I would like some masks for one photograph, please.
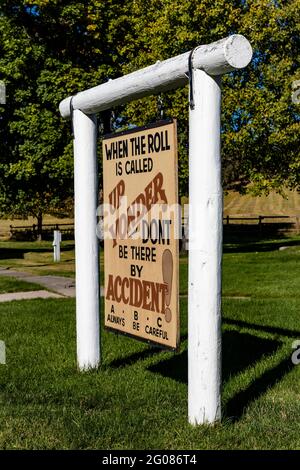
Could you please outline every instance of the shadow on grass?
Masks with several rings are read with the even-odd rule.
[[[292,337],[299,338],[300,336],[300,331],[287,329],[286,328],[276,327],[271,327],[250,323],[245,321],[239,320],[224,319],[224,323],[226,324],[233,325],[240,327],[247,328],[252,330],[265,332],[267,333],[276,334],[282,336]]]
[[[282,344],[280,341],[258,337],[249,333],[241,333],[238,331],[227,331],[223,332],[222,341],[222,378],[224,382],[228,381],[230,377],[237,375],[261,360],[266,356],[274,354]],[[237,421],[242,415],[245,409],[250,403],[258,398],[285,376],[293,367],[290,356],[271,369],[267,370],[262,376],[258,378],[245,389],[239,392],[226,403],[224,407],[224,416],[229,418],[233,421]],[[174,380],[181,383],[188,384],[188,360],[187,349],[181,352],[148,367],[148,371]],[[107,366],[116,368],[129,366],[140,360],[144,360],[155,355],[160,353],[162,350],[156,347],[152,347],[113,361]],[[300,332],[294,332],[280,328],[271,328],[240,321],[229,320],[225,320],[225,323],[249,328],[286,336],[298,336]],[[185,333],[181,338],[182,342],[188,337]]]
[[[226,226],[224,226],[223,241],[224,241],[223,250],[224,253],[239,253],[262,252],[266,252],[278,250],[282,246],[287,246],[291,247],[300,245],[300,240],[292,239],[284,236],[284,234],[280,233],[276,230],[272,231],[264,231],[256,233],[248,229],[240,231],[238,229],[232,232],[226,232]]]
[[[223,380],[227,380],[232,375],[237,374],[261,359],[264,355],[268,355],[275,352],[281,343],[275,340],[265,339],[259,338],[248,333],[241,333],[237,331],[224,331],[222,338],[222,368]],[[179,382],[187,384],[188,380],[187,370],[188,364],[187,349],[182,352],[162,361],[155,365],[148,367],[150,371],[173,379]],[[118,368],[126,367],[134,364],[138,361],[145,360],[167,350],[154,345],[145,349],[114,360],[107,364],[107,367]],[[181,343],[187,339],[187,333],[181,336]],[[256,329],[261,329],[258,325]],[[237,323],[228,321],[228,323]]]
[[[154,346],[150,346],[149,348],[131,354],[125,357],[116,359],[107,364],[107,367],[115,368],[115,369],[124,367],[132,365],[136,363],[137,361],[144,360],[157,354],[161,353],[162,351],[166,351],[158,347]]]
[[[267,370],[262,376],[257,379],[246,389],[239,392],[225,404],[224,415],[229,418],[234,422],[238,420],[243,414],[245,409],[250,403],[258,398],[279,381],[289,372],[291,371],[294,366],[289,356],[283,360],[277,365],[271,369]]]
[[[279,341],[259,338],[247,333],[240,333],[236,331],[227,331],[223,334],[222,357],[222,367],[223,381],[227,381],[231,377],[238,374],[261,360],[266,356],[275,353],[281,344]],[[268,370],[260,377],[250,384],[248,388],[238,393],[224,405],[224,416],[229,418],[233,421],[237,421],[242,415],[245,409],[250,403],[258,398],[285,376],[293,367],[289,356],[273,368]],[[172,379],[182,383],[188,384],[188,375],[187,377],[188,365],[187,352],[186,350],[179,354],[148,368],[149,371]]]
[[[262,359],[263,356],[272,354],[277,350],[281,343],[279,341],[259,338],[248,333],[241,333],[237,331],[224,331],[222,339],[222,368],[223,380],[227,380],[230,376],[235,375]],[[149,371],[160,374],[182,383],[188,383],[187,368],[188,364],[187,349],[180,353],[161,361],[157,364],[149,367]],[[144,360],[167,350],[154,346],[148,348],[131,354],[125,357],[113,360],[106,366],[114,368],[120,368],[129,366],[135,364],[137,361]],[[187,340],[187,335],[181,335],[181,341]]]
[[[24,254],[29,251],[28,249],[24,249],[20,248],[21,249],[11,248],[1,248],[0,251],[0,258],[1,260],[10,259],[24,259]],[[45,250],[40,250],[43,251]]]
[[[34,243],[31,247],[29,244],[31,242],[26,242],[27,247],[14,248],[16,247],[0,248],[0,260],[11,259],[24,259],[24,255],[29,252],[36,253],[50,253],[54,252],[52,246],[46,247],[37,247]],[[62,252],[66,251],[70,251],[74,250],[74,246],[67,246],[62,248],[61,249]]]
[[[240,333],[236,331],[225,331],[222,338],[222,373],[224,382],[231,376],[238,374],[261,359],[264,355],[268,355],[273,353],[277,350],[281,343],[277,341],[273,340],[259,338],[247,333]],[[188,383],[188,371],[187,373],[188,364],[187,349],[183,352],[157,364],[148,368],[152,372],[157,373],[183,383]]]
[[[150,357],[152,357],[163,352],[170,351],[166,348],[164,348],[154,344],[149,345],[148,349],[136,352],[121,358],[112,360],[111,362],[107,364],[107,367],[118,368],[126,367],[132,365],[140,360],[144,360]],[[181,343],[187,339],[187,334],[185,333],[180,336]]]

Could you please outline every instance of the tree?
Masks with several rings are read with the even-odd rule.
[[[118,39],[122,37],[122,21],[126,22],[126,18],[121,16],[119,2],[113,0],[106,2],[92,2],[51,0],[47,1],[3,1],[0,7],[0,79],[4,80],[7,86],[7,105],[0,108],[1,116],[0,207],[0,212],[11,215],[32,215],[37,218],[40,230],[43,214],[63,208],[67,198],[73,195],[73,166],[71,128],[70,124],[59,117],[58,104],[63,98],[80,90],[97,84],[117,75],[119,70],[114,49]],[[93,12],[95,8],[100,16],[95,25]]]
[[[299,138],[299,106],[291,101],[292,84],[299,76],[299,56],[300,0],[234,0],[230,2],[219,0],[213,3],[209,0],[126,0],[122,2],[115,0],[2,0],[0,7],[0,79],[6,80],[8,91],[7,106],[0,108],[1,119],[0,208],[4,213],[40,215],[63,206],[65,198],[72,194],[72,150],[70,124],[59,117],[58,106],[60,100],[76,92],[191,49],[196,45],[212,42],[233,33],[243,33],[250,41],[254,50],[253,62],[244,70],[223,77],[222,132],[222,148],[224,187],[257,193],[274,189],[280,191],[285,187],[298,188],[300,183],[298,142]],[[179,182],[181,195],[188,194],[188,87],[161,95],[165,117],[177,117],[179,131]],[[158,119],[158,97],[148,97],[115,109],[113,122],[116,129],[129,124],[141,125]],[[108,130],[109,112],[99,116]]]
[[[237,189],[241,191],[251,191],[256,194],[273,189],[281,192],[285,187],[298,188],[300,183],[299,132],[299,107],[291,101],[292,84],[299,76],[299,53],[300,1],[241,0],[228,2],[224,0],[195,2],[190,0],[135,0],[131,19],[135,36],[135,50],[129,36],[124,38],[124,55],[128,60],[124,62],[123,71],[127,72],[186,51],[198,44],[206,44],[235,33],[244,34],[252,45],[254,53],[252,62],[246,69],[223,76],[222,130],[222,151],[224,187]],[[188,194],[188,135],[187,128],[188,124],[187,89],[164,94],[165,115],[177,117],[179,121],[180,157],[180,168],[179,177],[181,194]],[[156,118],[156,98],[152,97],[128,104],[125,114],[131,122],[140,124]]]

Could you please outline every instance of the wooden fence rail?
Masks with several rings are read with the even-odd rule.
[[[285,219],[283,220],[291,219],[291,223],[297,223],[298,218],[300,217],[294,216],[276,216],[278,215],[270,216],[260,216],[262,215],[255,217],[246,217],[230,216],[228,215],[222,218],[224,222],[225,220],[227,225],[230,224],[230,221],[258,221],[259,226],[265,220]]]
[[[223,217],[223,221],[224,225],[243,225],[243,222],[247,222],[251,225],[256,225],[260,228],[269,223],[277,224],[287,224],[293,226],[298,231],[300,231],[300,216],[276,215],[264,215],[249,217],[227,215]],[[55,224],[43,224],[42,229],[42,235],[48,234],[48,237],[53,230],[60,230],[63,234],[74,235],[74,225],[71,223],[57,223]],[[36,223],[32,225],[21,225],[16,226],[10,225],[10,234],[11,238],[18,238],[18,235],[27,234],[31,234],[34,239],[37,236],[38,232]],[[182,223],[184,238],[188,238],[188,215],[184,214],[182,218]]]
[[[24,239],[26,238],[31,239],[35,239],[39,236],[37,223],[32,225],[17,225],[19,226],[10,225],[10,239]],[[74,224],[70,223],[58,223],[54,224],[42,224],[42,236],[46,235],[48,239],[54,230],[60,230],[62,234],[73,236],[74,232]]]

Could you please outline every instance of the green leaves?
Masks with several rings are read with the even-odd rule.
[[[292,83],[299,78],[300,0],[279,1],[261,0],[242,1],[178,0],[137,0],[133,1],[99,0],[80,1],[76,0],[2,0],[0,7],[0,78],[7,85],[7,105],[0,107],[0,188],[2,192],[0,210],[7,212],[21,211],[30,213],[58,209],[73,192],[73,163],[70,124],[59,117],[58,104],[66,96],[189,50],[199,44],[209,43],[233,33],[243,33],[251,42],[254,52],[252,63],[244,70],[235,72],[223,77],[222,128],[223,187],[258,193],[288,186],[295,189],[300,185],[299,130],[299,106],[291,101]],[[162,94],[164,117],[178,118],[179,146],[179,183],[181,196],[188,194],[188,87]],[[129,124],[142,125],[158,119],[158,97],[147,97],[114,110],[114,121],[116,126]]]
[[[136,0],[134,4],[131,20],[136,37],[136,50],[128,40],[126,52],[129,62],[123,66],[124,73],[183,52],[200,44],[208,43],[233,33],[243,33],[252,44],[254,55],[252,62],[245,70],[227,75],[223,79],[222,126],[222,151],[224,186],[250,190],[258,193],[272,189],[278,190],[283,186],[297,187],[300,183],[298,169],[299,154],[297,140],[299,141],[299,111],[291,100],[292,82],[299,77],[299,44],[300,4],[299,0],[271,2],[267,0],[256,0],[249,2],[228,2],[219,0],[213,4],[205,0],[200,2],[184,1],[147,2]],[[186,157],[186,149],[188,145],[188,134],[187,95],[183,95],[181,89],[164,95],[167,116],[179,117],[180,143],[180,189],[182,194],[188,194],[188,161]],[[140,125],[155,118],[155,106],[153,97],[131,103],[126,107],[125,115],[132,121]]]

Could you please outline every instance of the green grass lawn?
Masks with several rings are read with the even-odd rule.
[[[18,280],[12,277],[0,276],[0,294],[18,292],[33,291],[43,289],[45,289],[37,284],[24,281]]]
[[[61,245],[61,262],[56,264],[53,260],[53,247],[51,241],[33,242],[0,241],[0,267],[14,269],[12,270],[22,271],[37,275],[58,275],[70,277],[74,277],[75,273],[75,262],[74,241],[63,241]]]
[[[75,315],[75,301],[68,299],[35,300],[0,304],[0,339],[7,343],[7,365],[0,365],[0,448],[21,449],[234,449],[299,449],[300,411],[299,390],[300,368],[291,363],[292,342],[300,337],[299,313],[300,301],[300,278],[297,267],[300,259],[300,237],[288,240],[273,240],[247,244],[229,243],[224,246],[223,279],[223,418],[221,423],[213,427],[206,426],[192,427],[187,423],[187,260],[183,257],[180,261],[181,285],[180,311],[181,315],[181,348],[177,354],[161,350],[125,337],[106,332],[102,334],[102,365],[96,372],[78,373],[76,367]],[[291,244],[285,251],[278,251],[279,246]]]

